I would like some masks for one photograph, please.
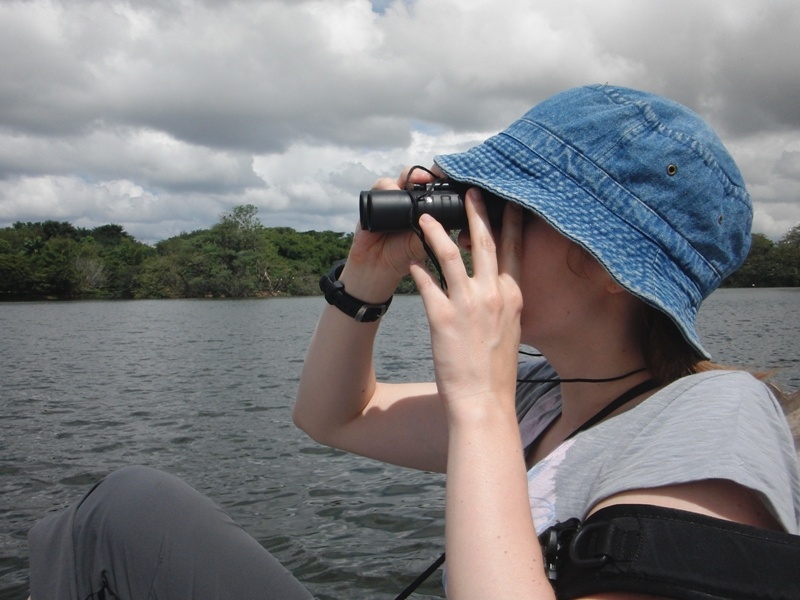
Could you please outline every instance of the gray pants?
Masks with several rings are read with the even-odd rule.
[[[127,467],[111,473],[71,508],[47,517],[35,525],[29,533],[30,563],[30,583],[32,600],[100,600],[195,599],[282,600],[311,599],[311,595],[277,560],[211,501],[176,477],[145,467]]]

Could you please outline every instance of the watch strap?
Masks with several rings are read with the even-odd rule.
[[[321,277],[319,283],[321,289],[327,302],[358,322],[373,322],[378,320],[386,313],[393,297],[381,304],[374,304],[365,302],[348,294],[345,290],[344,284],[339,279],[345,264],[344,259],[334,264],[329,272]]]

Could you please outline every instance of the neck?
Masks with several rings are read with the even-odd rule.
[[[574,351],[567,354],[545,355],[561,379],[562,419],[565,423],[577,426],[617,397],[637,385],[651,378],[651,374],[645,367],[645,362],[641,353],[628,350],[631,346],[616,348],[607,345],[602,352],[588,352],[584,355]]]
[[[567,383],[562,386],[562,417],[566,425],[570,427],[577,427],[584,421],[619,397],[634,389],[644,383],[652,380],[651,374],[645,369],[634,374],[627,378],[602,384],[591,384]],[[654,393],[650,390],[642,390],[629,400],[624,407],[611,414],[622,412],[636,405]]]

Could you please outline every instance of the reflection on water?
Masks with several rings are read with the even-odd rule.
[[[442,550],[443,480],[441,476],[394,468],[316,445],[292,426],[290,413],[305,348],[323,303],[317,298],[259,301],[156,301],[0,304],[0,424],[0,600],[27,598],[27,529],[43,514],[67,505],[107,472],[127,464],[146,464],[174,473],[219,503],[322,598],[392,598]],[[800,389],[800,361],[796,342],[800,328],[800,295],[797,290],[724,290],[714,294],[701,314],[701,334],[717,360],[778,369],[779,382]],[[432,378],[429,338],[419,297],[397,297],[381,329],[376,365],[381,377],[407,381]],[[441,597],[436,577],[421,590],[420,596]]]

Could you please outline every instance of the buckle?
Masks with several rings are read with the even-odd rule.
[[[549,581],[554,581],[558,579],[559,569],[566,558],[571,541],[574,535],[580,526],[580,521],[576,518],[572,518],[564,522],[555,524],[546,530],[538,537],[542,548],[545,572]]]
[[[353,317],[358,323],[364,321],[367,316],[375,317],[368,319],[368,322],[374,321],[382,317],[387,312],[388,308],[388,304],[365,304],[367,303],[361,305],[361,306]],[[368,316],[368,311],[377,311],[369,314]]]
[[[613,530],[613,526],[601,521],[601,522],[585,524],[579,528],[571,540],[569,547],[569,555],[570,559],[575,566],[586,569],[598,568],[603,566],[610,560],[610,556],[604,552],[596,556],[586,558],[579,556],[578,549],[578,545],[581,544],[585,537],[597,530],[611,527]]]

